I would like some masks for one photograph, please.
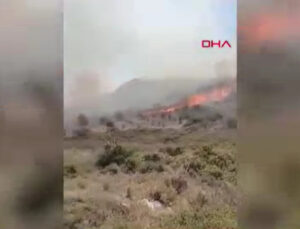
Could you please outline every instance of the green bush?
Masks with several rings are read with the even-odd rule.
[[[113,147],[109,145],[106,145],[104,154],[101,155],[96,163],[97,166],[100,167],[104,168],[109,165],[114,163],[118,165],[119,166],[125,163],[128,158],[133,154],[133,152],[128,150],[123,147],[119,145],[117,145]]]
[[[205,156],[209,156],[215,154],[213,150],[213,147],[209,145],[206,145],[202,147],[202,150]]]
[[[114,148],[109,145],[105,146],[105,152],[101,155],[95,165],[100,168],[105,168],[104,172],[109,172],[113,174],[117,174],[119,170],[118,167],[122,171],[126,173],[134,173],[138,171],[142,173],[159,172],[163,172],[164,168],[160,162],[161,159],[158,154],[150,154],[144,156],[140,153],[125,149],[125,148],[117,144]]]
[[[164,171],[164,167],[159,163],[151,161],[147,161],[143,162],[139,170],[140,172],[144,174],[147,173],[154,172],[154,171],[158,172],[162,172]]]
[[[212,166],[206,166],[204,170],[202,172],[203,175],[208,175],[213,177],[218,180],[220,180],[224,177],[223,176],[224,171],[223,171],[218,167],[214,165]]]
[[[147,154],[149,155],[145,155],[144,158],[145,161],[150,161],[157,162],[161,160],[160,156],[157,154]]]
[[[218,155],[210,157],[208,163],[212,165],[214,165],[220,168],[221,169],[225,169],[227,168],[229,163],[230,163],[225,157],[220,155]]]
[[[200,174],[201,172],[205,167],[206,166],[204,162],[198,159],[194,159],[186,165],[184,166],[186,170],[191,176],[195,176]]]
[[[182,154],[183,154],[184,151],[183,150],[181,147],[171,148],[173,147],[167,147],[165,150],[166,153],[171,156],[176,156]]]
[[[195,157],[191,158],[185,167],[188,173],[192,176],[210,176],[218,180],[222,180],[226,179],[227,181],[235,183],[235,179],[231,178],[234,178],[236,174],[236,166],[233,154],[221,152],[216,152],[211,145],[204,145],[200,151],[195,151]]]
[[[150,193],[149,195],[150,199],[154,200],[159,202],[165,206],[171,206],[174,201],[175,201],[176,197],[176,192],[172,189],[168,187],[165,187],[163,188]]]
[[[181,194],[183,192],[188,188],[188,184],[186,180],[181,177],[175,177],[171,179],[171,185],[175,190],[177,194]]]
[[[183,212],[178,215],[165,218],[161,223],[160,228],[165,228],[188,229],[235,229],[238,227],[237,222],[237,217],[236,212],[232,209],[225,207],[221,209],[204,209],[203,211],[195,212]]]
[[[132,172],[132,173],[136,172],[139,166],[140,162],[138,159],[139,158],[134,157],[130,157],[126,162],[124,168],[125,172]]]
[[[64,166],[64,176],[67,177],[72,178],[76,177],[78,173],[77,170],[74,165],[66,165],[68,166]]]

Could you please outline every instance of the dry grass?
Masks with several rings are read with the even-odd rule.
[[[196,132],[187,132],[165,129],[167,130],[128,130],[116,134],[120,148],[107,150],[104,134],[95,134],[84,139],[79,138],[65,140],[65,228],[72,229],[78,228],[129,229],[144,229],[148,228],[169,229],[201,228],[206,229],[236,228],[235,211],[238,201],[235,183],[236,178],[235,167],[235,141],[233,132],[219,134]],[[105,163],[97,167],[97,162],[105,157]],[[150,208],[149,204],[156,204],[155,211]]]

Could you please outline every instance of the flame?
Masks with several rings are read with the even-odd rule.
[[[281,46],[288,40],[293,39],[300,39],[300,34],[296,27],[300,22],[300,14],[284,14],[280,12],[270,12],[259,15],[255,15],[251,21],[244,22],[239,28],[239,33],[242,38],[242,46],[247,50],[256,51],[252,49],[256,47],[259,49],[259,46],[267,42],[270,44],[276,45],[276,47]]]
[[[197,105],[202,105],[209,102],[216,102],[221,101],[227,97],[230,94],[231,90],[229,87],[224,87],[222,88],[214,89],[214,90],[206,94],[199,94],[193,95],[188,98],[187,106],[190,107],[199,106]]]
[[[192,107],[204,105],[208,103],[214,102],[218,102],[223,100],[230,95],[233,90],[232,86],[221,86],[223,87],[216,88],[207,92],[196,94],[190,96],[186,99],[170,106],[163,107],[161,108],[153,109],[142,112],[142,115],[146,117],[153,116],[157,116],[157,115],[174,113],[174,112],[184,108],[192,108]]]

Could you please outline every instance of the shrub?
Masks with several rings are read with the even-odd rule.
[[[109,122],[109,119],[106,117],[101,117],[99,120],[99,124],[102,125],[106,125],[107,122]]]
[[[116,128],[115,127],[115,125],[113,121],[107,121],[106,123],[106,127],[110,129]]]
[[[173,148],[171,147],[167,147],[165,151],[166,151],[167,154],[171,156],[175,156],[179,155],[183,153],[183,149],[180,147]]]
[[[171,183],[172,187],[176,190],[177,194],[181,194],[183,192],[188,188],[188,184],[187,181],[180,177],[176,177],[178,178],[173,178],[171,179]]]
[[[208,145],[206,145],[202,147],[202,151],[207,155],[212,155],[213,153],[214,155],[213,150],[212,146]]]
[[[76,177],[78,173],[77,174],[77,170],[74,165],[67,165],[69,166],[64,166],[64,176],[71,178],[72,178]]]
[[[132,157],[128,158],[128,159],[125,164],[125,172],[136,172],[139,166],[139,162],[137,158],[133,157]]]
[[[204,146],[200,152],[196,152],[197,157],[196,158],[192,158],[192,161],[186,165],[185,164],[185,168],[190,175],[193,176],[198,176],[196,175],[205,176],[210,176],[216,179],[223,179],[225,173],[230,172],[229,170],[232,170],[232,158],[228,155],[220,155],[215,153],[210,146]]]
[[[162,172],[164,171],[164,167],[160,164],[152,161],[146,161],[143,163],[142,164],[139,170],[139,171],[144,174],[144,173],[148,173],[156,171],[157,172]]]
[[[206,145],[204,146],[203,146],[201,151],[195,152],[197,159],[193,158],[191,163],[186,166],[186,168],[190,175],[194,176],[198,175],[203,176],[210,176],[214,178],[215,179],[222,180],[226,178],[228,181],[227,177],[228,178],[232,180],[230,177],[236,172],[236,166],[234,162],[234,159],[231,154],[220,153],[216,153],[211,146]]]
[[[213,165],[214,166],[206,166],[205,170],[203,170],[203,175],[208,175],[213,177],[218,180],[222,179],[223,177],[223,172],[225,171],[223,171],[219,168],[218,167]]]
[[[214,165],[220,168],[220,169],[224,169],[227,168],[230,162],[224,155],[217,155],[213,156],[209,159],[208,163],[212,165]]]
[[[189,229],[238,229],[236,212],[232,209],[224,207],[225,208],[213,209],[205,209],[201,211],[195,212],[183,212],[178,215],[168,217],[162,223],[160,228],[166,228]]]
[[[96,161],[96,166],[101,168],[105,168],[104,172],[109,172],[113,174],[118,173],[120,167],[123,172],[128,173],[134,173],[138,171],[142,173],[157,172],[163,172],[164,168],[161,163],[157,163],[161,160],[160,159],[159,155],[155,154],[145,155],[143,158],[140,153],[135,152],[128,150],[123,147],[119,145],[114,146],[106,145],[105,148],[105,153],[101,154],[97,162]]]
[[[125,163],[127,158],[131,156],[133,152],[125,149],[125,148],[119,145],[117,145],[113,147],[109,145],[106,145],[104,154],[102,154],[96,163],[96,165],[103,168],[109,165],[114,163],[117,165],[121,165]]]
[[[203,161],[207,163],[212,156],[216,155],[216,153],[214,151],[212,146],[208,145],[204,145],[200,151],[196,151],[195,154],[196,156],[200,157]]]
[[[205,167],[205,166],[204,162],[198,159],[195,159],[191,161],[191,162],[184,166],[186,170],[191,176],[195,176],[200,174],[201,172]]]
[[[171,189],[167,187],[164,187],[160,189],[150,193],[150,199],[157,201],[166,206],[171,206],[174,201],[176,198],[176,193]]]
[[[153,161],[145,161],[140,153],[125,149],[123,146],[117,145],[116,146],[106,145],[105,148],[105,153],[101,154],[97,162],[96,161],[96,166],[101,168],[105,168],[104,172],[109,172],[115,175],[120,170],[126,173],[134,173],[138,171],[145,173],[153,171],[157,171],[159,172],[163,171],[162,166],[158,164]],[[155,160],[157,156],[153,156],[149,159]]]
[[[156,162],[161,160],[160,156],[157,154],[147,154],[149,155],[145,155],[144,158],[145,161],[151,161]]]
[[[170,221],[169,224],[170,224],[175,228],[194,229],[202,229],[202,221],[201,217],[197,214],[189,213],[183,212],[185,213],[182,213],[175,218],[175,216],[172,220],[173,222]]]

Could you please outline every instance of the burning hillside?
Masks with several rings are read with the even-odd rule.
[[[298,1],[293,1],[286,2],[288,1],[277,1],[278,3],[274,4],[274,6],[278,4],[279,8],[273,8],[271,7],[262,12],[252,12],[251,15],[246,16],[246,12],[241,13],[240,20],[240,24],[238,32],[240,45],[239,44],[239,49],[244,52],[251,53],[256,53],[262,49],[264,51],[273,52],[277,50],[282,51],[289,47],[289,43],[293,41],[298,41],[300,36],[299,30],[294,27],[300,23],[299,6]],[[244,8],[247,9],[246,5]],[[255,3],[250,3],[253,5]]]
[[[190,96],[189,97],[169,106],[159,107],[152,109],[146,110],[141,112],[142,117],[154,117],[163,114],[170,114],[185,108],[191,108],[193,107],[205,105],[209,103],[222,101],[228,97],[233,91],[234,89],[233,85],[226,84],[218,87],[213,88],[209,90],[206,90],[200,93],[194,94]]]

